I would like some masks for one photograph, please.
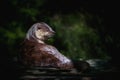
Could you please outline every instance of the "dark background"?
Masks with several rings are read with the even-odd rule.
[[[113,1],[108,1],[94,0],[96,1],[90,0],[18,0],[1,0],[0,3],[0,36],[1,34],[0,43],[0,51],[1,49],[0,56],[0,64],[2,72],[1,73],[11,77],[15,76],[16,70],[16,63],[14,62],[15,58],[14,57],[18,55],[15,53],[19,53],[19,47],[20,49],[19,43],[23,40],[24,34],[31,25],[36,22],[43,21],[50,23],[47,17],[51,17],[55,15],[56,14],[66,15],[80,13],[86,13],[91,15],[92,16],[93,16],[92,20],[88,20],[87,24],[93,29],[96,29],[98,32],[100,39],[102,47],[104,47],[105,50],[107,55],[111,58],[110,60],[111,66],[116,67],[114,68],[119,68],[120,66],[119,60],[120,60],[119,56],[120,50],[119,52],[120,46],[120,40],[119,22],[119,6],[118,2],[111,0]],[[10,39],[13,37],[9,37],[7,36],[9,31],[13,32],[19,32],[20,31],[20,33],[25,32],[17,37],[16,35],[14,40]],[[103,21],[101,22],[103,23],[99,24],[97,20],[98,18],[96,17],[98,17]],[[62,46],[59,46],[58,43],[54,43],[58,48],[62,49]],[[106,37],[110,35],[110,39],[107,41],[106,42]],[[21,26],[23,30],[19,30],[19,29]],[[29,12],[29,10],[30,8],[31,12]],[[35,13],[31,14],[33,10],[33,12]],[[99,25],[101,25],[103,26],[99,26]],[[27,10],[28,8],[28,12]],[[18,27],[18,30],[18,31],[17,30]]]

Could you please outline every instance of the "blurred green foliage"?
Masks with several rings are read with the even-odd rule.
[[[85,16],[89,16],[81,13],[80,13],[76,13],[78,14],[61,15],[57,14],[55,15],[49,20],[51,25],[52,25],[56,32],[55,38],[55,42],[57,47],[61,46],[61,52],[73,59],[82,59],[86,60],[84,59],[98,58],[105,59],[109,58],[105,52],[105,51],[102,46],[103,46],[101,40],[100,42],[100,37],[97,31],[98,30],[96,30],[92,28],[88,25],[87,26],[87,21],[86,21],[88,17]]]
[[[5,45],[7,48],[7,53],[12,56],[15,57],[18,55],[20,46],[19,48],[20,43],[24,40],[27,31],[30,27],[30,26],[37,22],[45,22],[49,25],[56,31],[56,35],[51,39],[47,42],[57,47],[59,51],[70,58],[75,59],[80,59],[80,58],[84,59],[97,58],[108,59],[109,57],[106,52],[104,45],[101,40],[98,30],[99,28],[97,29],[93,27],[91,27],[95,25],[89,25],[93,17],[96,17],[96,22],[95,26],[96,26],[101,27],[103,23],[99,23],[100,18],[97,18],[97,16],[92,15],[88,13],[83,13],[79,11],[74,13],[75,12],[72,12],[65,14],[59,11],[57,12],[51,11],[50,13],[50,10],[46,8],[46,6],[49,7],[46,2],[50,2],[46,0],[14,0],[12,1],[12,0],[7,2],[9,3],[7,10],[9,10],[9,8],[12,12],[8,15],[8,20],[4,20],[4,23],[7,23],[5,24],[1,24],[0,33],[2,37],[0,40],[1,47],[3,47]],[[112,40],[109,36],[109,40],[107,41],[112,41]],[[6,16],[3,13],[4,17]]]

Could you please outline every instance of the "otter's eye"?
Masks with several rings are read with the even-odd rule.
[[[38,30],[43,28],[38,27]]]

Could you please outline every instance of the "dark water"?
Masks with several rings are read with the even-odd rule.
[[[5,63],[1,65],[1,80],[9,80],[7,79],[12,80],[120,80],[120,75],[119,77],[120,73],[119,69],[113,69],[115,68],[111,69],[101,70],[102,71],[98,70],[92,69],[88,70],[88,72],[82,72],[84,73],[79,72],[75,72],[70,70],[60,70],[55,68],[45,67],[36,67],[30,68],[22,66],[21,65],[17,63],[9,62],[8,64],[8,61],[6,65]],[[2,66],[3,65],[5,66]]]

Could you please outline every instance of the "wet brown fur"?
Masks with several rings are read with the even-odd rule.
[[[21,50],[22,62],[24,65],[33,67],[36,66],[46,66],[59,68],[64,69],[69,69],[73,68],[72,64],[68,63],[70,64],[61,64],[61,61],[53,55],[52,54],[48,54],[48,52],[44,51],[43,51],[40,49],[44,47],[48,45],[46,44],[42,44],[37,42],[33,42],[28,40],[25,40],[22,44],[23,46]]]

